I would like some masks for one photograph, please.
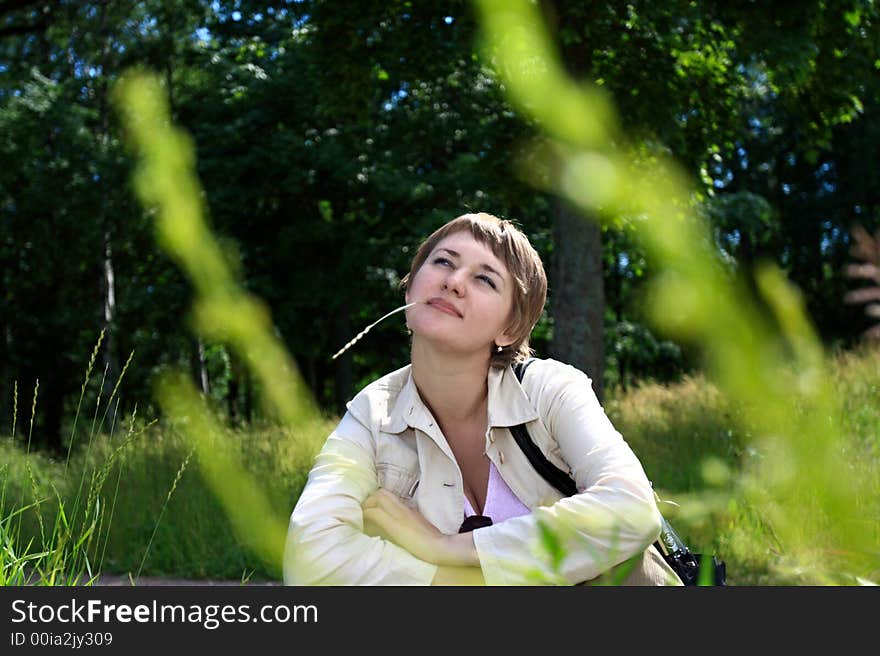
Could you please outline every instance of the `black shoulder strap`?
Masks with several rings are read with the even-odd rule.
[[[513,437],[536,471],[550,484],[566,496],[571,496],[577,493],[576,484],[568,474],[550,462],[533,442],[524,424],[520,424],[509,429]],[[527,360],[516,363],[513,367],[514,372],[521,383],[527,368],[535,358],[528,358]]]
[[[702,555],[692,553],[673,529],[667,520],[662,516],[660,537],[652,544],[676,573],[685,585],[697,585],[698,576]],[[576,485],[573,479],[565,472],[553,465],[533,442],[524,423],[509,429],[515,440],[534,468],[545,480],[567,497],[577,493]],[[712,565],[714,569],[714,586],[726,586],[726,564],[712,556]],[[534,358],[529,358],[512,366],[518,380],[522,382],[525,371]]]

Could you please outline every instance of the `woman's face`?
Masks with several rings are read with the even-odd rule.
[[[505,265],[494,255],[489,247],[473,238],[469,232],[457,232],[447,236],[438,243],[408,285],[405,297],[407,303],[422,301],[406,310],[407,324],[416,338],[427,339],[439,347],[462,352],[489,353],[489,347],[506,346],[514,341],[505,333],[513,302],[513,280]]]

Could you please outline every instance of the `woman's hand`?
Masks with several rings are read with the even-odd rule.
[[[439,565],[458,566],[480,566],[471,533],[445,535],[419,513],[405,505],[395,494],[381,488],[363,502],[364,530],[367,535],[379,537],[386,539],[405,549],[419,559]]]

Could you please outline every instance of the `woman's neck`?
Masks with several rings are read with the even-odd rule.
[[[412,351],[412,376],[421,397],[441,426],[459,425],[477,421],[486,422],[488,391],[487,381],[489,366],[488,357],[448,356],[426,348],[421,348],[414,343]]]

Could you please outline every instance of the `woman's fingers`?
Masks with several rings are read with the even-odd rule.
[[[381,508],[391,515],[398,516],[402,508],[406,506],[392,493],[380,487],[376,492],[369,496],[362,504],[362,508]]]
[[[385,508],[377,505],[370,507],[363,507],[363,514],[364,518],[376,523],[381,523],[390,521],[392,518]]]
[[[383,489],[379,489],[362,503],[362,509],[365,523],[369,523],[384,530],[388,534],[393,535],[400,532],[403,527],[413,522],[411,515],[416,513],[408,508],[392,493]]]
[[[415,556],[429,562],[440,563],[450,559],[446,552],[447,548],[442,533],[416,510],[408,507],[395,495],[387,490],[379,489],[362,503],[364,523],[364,533],[370,536],[385,539],[405,549]]]
[[[389,539],[389,535],[386,526],[391,522],[389,516],[380,508],[374,507],[363,509],[364,531],[367,535],[374,537],[381,537],[384,539]]]

